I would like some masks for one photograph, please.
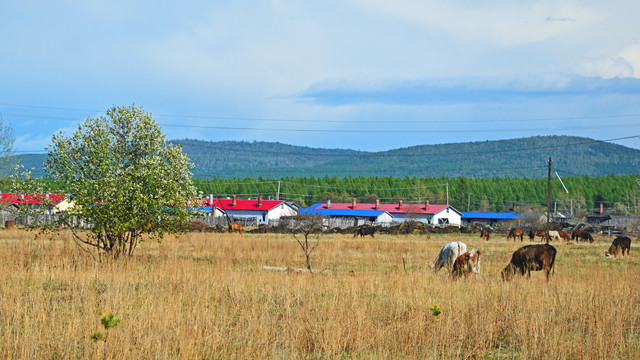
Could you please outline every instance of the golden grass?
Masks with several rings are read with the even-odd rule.
[[[102,358],[103,346],[90,341],[89,336],[100,329],[100,313],[114,312],[123,322],[109,333],[108,357],[121,359],[302,358],[602,358],[640,358],[640,278],[637,247],[633,245],[630,260],[606,260],[603,255],[611,240],[599,239],[593,244],[555,244],[558,250],[555,273],[548,284],[540,271],[530,277],[503,284],[499,276],[514,250],[523,245],[496,238],[484,243],[475,235],[379,236],[375,239],[354,239],[348,235],[325,235],[312,258],[312,267],[326,272],[314,275],[262,270],[264,265],[304,267],[304,255],[290,235],[190,234],[180,239],[141,243],[132,259],[97,263],[78,250],[67,232],[48,239],[19,230],[7,230],[0,232],[0,358]],[[483,251],[481,278],[452,281],[444,270],[435,276],[428,266],[444,243],[459,239]],[[437,303],[442,310],[441,316],[432,317],[430,307]]]

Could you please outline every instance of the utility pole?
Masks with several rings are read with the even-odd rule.
[[[467,212],[471,211],[470,210],[470,201],[471,193],[468,193],[468,197]]]
[[[449,185],[450,184],[446,183],[446,204],[448,207],[449,203]]]
[[[572,220],[573,218],[573,201],[571,198],[570,203],[570,210]]]
[[[276,200],[279,200],[280,191],[281,181],[278,181],[278,187],[277,191]]]
[[[547,218],[547,227],[546,242],[548,245],[549,241],[550,220],[550,206],[551,200],[550,202],[551,181],[551,165],[552,161],[550,156],[549,158],[548,175],[548,197]]]

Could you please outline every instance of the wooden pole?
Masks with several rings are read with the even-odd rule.
[[[549,158],[548,175],[548,197],[547,218],[547,227],[546,242],[548,245],[550,236],[549,237],[550,223],[550,206],[551,200],[550,202],[551,181],[551,165],[552,161],[550,156]]]

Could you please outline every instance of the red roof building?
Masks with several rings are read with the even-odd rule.
[[[368,203],[357,203],[356,198],[350,203],[332,203],[329,201],[325,203],[315,204],[314,209],[352,210],[362,210],[385,211],[391,214],[394,222],[415,221],[419,221],[434,225],[444,225],[448,224],[461,226],[461,219],[462,213],[449,205],[441,205],[429,204],[428,201],[423,204],[412,204],[401,201],[395,204],[383,204],[378,201],[374,204]]]
[[[203,199],[201,205],[203,207],[216,207],[223,210],[230,217],[233,222],[239,222],[245,225],[253,225],[268,224],[270,220],[276,220],[283,216],[293,216],[298,214],[298,211],[288,202],[281,200],[263,200],[261,196],[256,199],[238,199],[234,196],[233,198],[221,199],[214,199],[211,197]]]

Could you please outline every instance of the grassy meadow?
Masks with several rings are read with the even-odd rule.
[[[482,241],[477,235],[383,236],[355,239],[348,235],[325,235],[311,257],[315,274],[264,270],[264,265],[297,268],[305,267],[303,253],[291,235],[190,233],[182,237],[140,244],[133,258],[98,262],[78,249],[67,231],[48,238],[18,229],[1,230],[0,234],[0,359],[102,359],[105,345],[88,339],[94,331],[103,331],[100,322],[101,313],[113,313],[123,321],[108,333],[107,359],[180,359],[437,358],[558,359],[575,358],[606,359],[640,357],[640,254],[634,237],[630,259],[613,260],[603,257],[612,239],[596,237],[595,243],[552,243],[558,250],[554,275],[547,284],[542,272],[533,272],[530,280],[519,278],[507,284],[501,280],[500,273],[516,249],[530,241],[507,242],[504,235],[493,234],[489,242]],[[452,281],[444,268],[436,275],[428,266],[444,243],[459,240],[482,251],[482,266],[480,278]],[[437,304],[443,313],[432,317],[431,307]]]

